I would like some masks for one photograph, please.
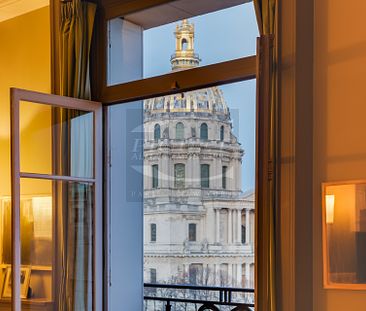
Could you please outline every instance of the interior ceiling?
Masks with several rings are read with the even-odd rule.
[[[252,1],[253,0],[200,0],[202,1],[194,0],[177,0],[169,3],[138,12],[130,14],[124,17],[126,20],[139,25],[146,29],[152,28],[186,18],[190,18],[199,15],[220,10]]]
[[[0,22],[10,19],[15,17],[46,6],[49,5],[49,0],[0,0]]]

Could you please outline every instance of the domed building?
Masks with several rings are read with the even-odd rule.
[[[241,168],[244,151],[233,133],[230,112],[221,89],[217,86],[204,89],[150,99],[144,101],[144,177],[144,258],[145,282],[186,283],[201,285],[241,286],[253,287],[254,270],[254,194],[250,193],[243,194],[241,182]],[[182,70],[198,66],[200,61],[198,55],[194,53],[194,25],[185,20],[176,29],[176,53],[171,57],[172,70]]]

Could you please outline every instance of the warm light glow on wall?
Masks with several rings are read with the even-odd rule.
[[[326,218],[326,224],[333,224],[334,222],[334,209],[335,199],[335,195],[325,195],[325,200]]]

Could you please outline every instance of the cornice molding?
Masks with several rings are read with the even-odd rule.
[[[13,18],[27,13],[41,8],[49,5],[49,0],[0,0],[0,22],[2,22]]]

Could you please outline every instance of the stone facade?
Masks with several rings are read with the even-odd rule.
[[[243,194],[241,182],[241,166],[244,152],[233,133],[229,109],[225,101],[223,93],[218,86],[200,90],[150,99],[144,102],[144,222],[144,256],[145,282],[182,283],[192,283],[204,285],[241,286],[253,287],[254,273],[254,193]],[[171,60],[173,70],[179,70],[199,65],[199,59],[193,49],[194,26],[186,21],[176,29],[176,51]],[[189,48],[185,54],[184,45]]]

